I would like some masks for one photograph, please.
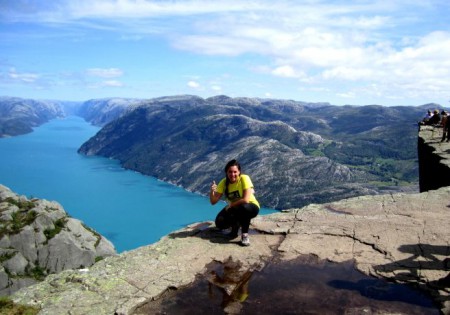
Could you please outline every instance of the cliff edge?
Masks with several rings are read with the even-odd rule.
[[[442,141],[441,142],[443,129],[431,126],[420,126],[418,141],[419,173],[419,184],[421,192],[440,188],[441,187],[450,186],[450,142]]]
[[[60,204],[41,199],[29,199],[24,196],[20,196],[13,192],[7,187],[0,185],[0,296],[11,294],[19,289],[33,284],[42,280],[49,274],[61,272],[62,270],[88,267],[107,256],[116,255],[113,244],[105,238],[76,219],[69,217]]]
[[[353,262],[356,268],[365,274],[399,283],[405,283],[429,292],[443,314],[450,314],[450,291],[449,286],[450,258],[450,215],[450,186],[413,194],[394,194],[358,197],[325,204],[312,204],[302,208],[257,218],[252,221],[251,247],[240,247],[236,241],[230,241],[210,222],[195,224],[170,234],[154,244],[107,258],[93,265],[90,269],[68,270],[49,276],[43,282],[16,292],[12,297],[15,302],[35,305],[41,308],[40,314],[147,314],[152,303],[166,293],[189,285],[198,277],[207,277],[208,266],[214,263],[225,265],[231,261],[236,262],[241,276],[261,270],[274,260],[291,261],[299,257],[311,257],[317,260],[327,260],[333,262]],[[233,292],[237,285],[221,283],[224,292]],[[424,143],[433,142],[433,134],[421,133]],[[367,306],[364,313],[381,314]],[[444,149],[442,157],[448,160],[448,149]],[[355,313],[355,309],[348,309],[345,313]]]

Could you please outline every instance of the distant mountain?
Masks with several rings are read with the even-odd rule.
[[[119,98],[109,98],[105,99],[95,99],[86,101],[79,105],[74,112],[74,114],[84,118],[87,121],[93,124],[98,126],[102,126],[111,121],[117,118],[122,115],[125,111],[133,109],[141,103],[141,100],[137,99]]]
[[[63,117],[64,113],[61,107],[61,102],[55,101],[40,101],[28,99],[24,99],[15,97],[0,97],[0,138],[2,137],[15,136],[32,132],[33,128],[38,126],[52,119]]]
[[[138,106],[141,101],[137,99],[117,98],[98,99],[81,102],[50,100],[37,100],[14,97],[0,97],[0,137],[15,136],[32,132],[34,128],[55,118],[62,118],[66,116],[73,115],[82,117],[87,121],[98,126],[102,126],[111,121],[116,119],[126,111]]]
[[[113,120],[80,148],[79,152],[90,155],[99,155],[120,160],[123,166],[206,195],[212,180],[218,181],[224,175],[222,170],[226,162],[234,157],[241,161],[244,172],[250,174],[255,184],[257,196],[264,206],[281,209],[301,206],[311,203],[320,203],[354,196],[391,191],[418,190],[417,135],[417,121],[424,113],[424,108],[409,106],[385,107],[376,105],[364,106],[333,106],[325,103],[311,104],[296,101],[218,96],[205,99],[195,96],[175,96],[141,101],[123,111],[119,119]]]

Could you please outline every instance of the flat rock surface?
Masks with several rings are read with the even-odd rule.
[[[238,239],[230,240],[210,222],[195,224],[164,237],[157,243],[102,260],[89,269],[66,271],[50,276],[43,282],[18,292],[12,297],[16,302],[39,305],[42,309],[41,314],[141,314],[142,307],[171,289],[180,288],[192,283],[198,274],[205,274],[210,263],[237,264],[245,277],[245,271],[259,270],[275,258],[284,261],[291,261],[299,257],[309,256],[334,262],[354,261],[356,268],[366,274],[402,283],[409,283],[431,293],[445,315],[450,313],[449,286],[450,259],[450,187],[423,193],[386,195],[358,197],[320,205],[313,204],[303,208],[256,218],[252,222],[251,247],[241,247]],[[229,285],[223,288],[231,292],[235,289]]]

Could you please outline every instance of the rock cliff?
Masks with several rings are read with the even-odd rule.
[[[102,126],[120,117],[123,113],[136,107],[141,103],[141,100],[136,99],[118,98],[110,98],[106,99],[94,99],[86,101],[79,105],[74,113],[79,116],[84,118],[87,121],[93,124],[93,125]]]
[[[0,138],[3,137],[15,136],[32,132],[33,128],[38,126],[52,119],[63,117],[64,113],[60,106],[62,102],[54,101],[42,101],[12,97],[0,97]]]
[[[230,297],[249,279],[252,273],[257,273],[276,261],[287,262],[300,257],[305,261],[353,262],[356,268],[367,275],[413,286],[431,294],[437,306],[443,314],[450,314],[450,229],[450,186],[413,194],[391,194],[359,197],[323,204],[312,204],[302,208],[257,218],[252,221],[251,247],[240,247],[236,240],[229,240],[209,222],[196,224],[172,233],[154,244],[107,258],[84,270],[68,270],[49,276],[45,281],[17,292],[12,296],[15,302],[35,305],[41,307],[41,314],[149,314],[161,297],[169,292],[189,286],[197,278],[205,278],[211,286],[220,286],[224,293]],[[226,283],[217,281],[213,273],[207,273],[212,263],[222,265],[224,271],[231,265],[238,269],[236,281]],[[380,314],[393,313],[370,305],[363,305],[355,308],[342,305],[344,314]],[[233,308],[223,311],[230,314],[238,314],[243,305],[240,299],[236,299]],[[425,143],[434,143],[436,134],[423,132],[419,136]],[[443,142],[440,146],[444,158],[448,160],[450,144]],[[364,291],[384,291],[385,287],[365,286]],[[271,284],[264,286],[266,291],[271,291]]]
[[[439,187],[450,186],[450,143],[441,141],[443,131],[442,128],[437,128],[430,126],[420,126],[420,136],[418,142],[419,172],[419,181],[420,191],[426,191],[441,188]]]
[[[49,274],[57,273],[67,269],[76,269],[89,267],[99,260],[116,254],[113,244],[105,238],[86,226],[79,220],[69,217],[62,207],[57,203],[44,200],[32,199],[17,195],[4,186],[0,185],[0,295],[8,295],[23,287],[30,285],[42,280]]]

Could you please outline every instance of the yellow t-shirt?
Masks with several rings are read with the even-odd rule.
[[[228,184],[228,194],[226,198],[229,202],[233,202],[242,198],[243,196],[243,191],[247,189],[252,189],[253,185],[251,180],[249,176],[242,173],[236,183],[232,183]],[[217,187],[217,192],[223,194],[224,194],[225,190],[225,186],[226,178],[223,178],[219,183]],[[249,202],[254,204],[260,207],[260,206],[253,193],[252,192]]]

